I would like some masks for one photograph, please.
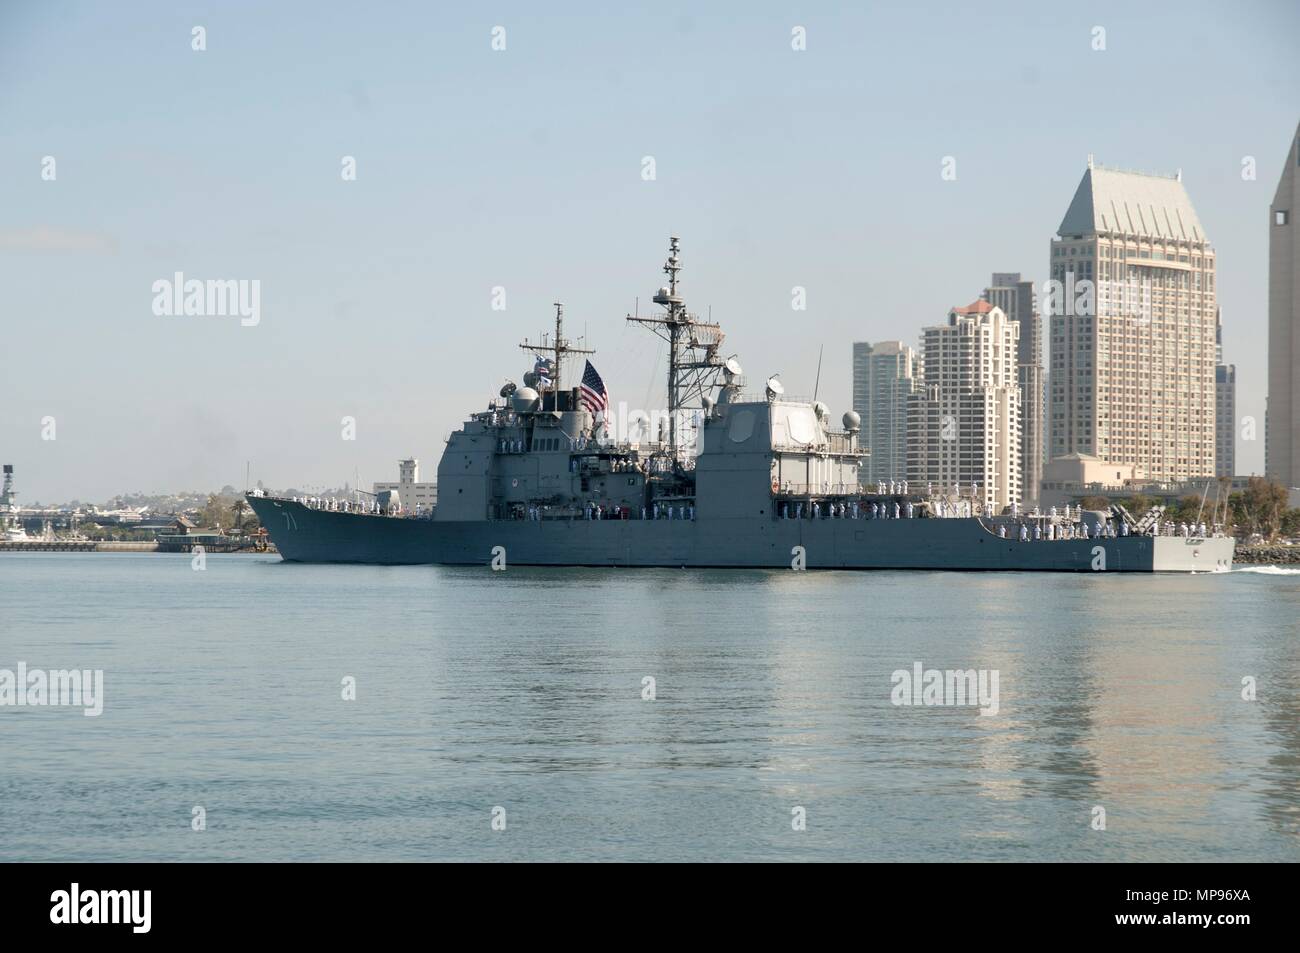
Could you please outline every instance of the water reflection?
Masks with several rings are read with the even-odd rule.
[[[214,556],[201,587],[185,561],[77,557],[7,562],[8,660],[105,667],[109,710],[93,729],[46,711],[5,722],[8,770],[0,804],[17,853],[110,859],[124,829],[143,856],[235,859],[330,858],[362,838],[376,859],[426,857],[413,844],[437,844],[438,856],[525,858],[1107,859],[1300,859],[1300,578],[1241,575],[1139,578],[997,574],[674,571],[309,567]],[[923,668],[999,671],[999,712],[891,704],[892,672]],[[194,789],[220,792],[235,839],[173,840],[154,813]],[[512,838],[484,838],[484,811],[500,803],[512,812]],[[338,700],[341,676],[357,677],[358,702]],[[1258,678],[1258,701],[1240,699],[1242,676]],[[1107,808],[1107,832],[1089,829],[1092,806]],[[792,829],[794,808],[807,810],[807,831]],[[79,785],[49,783],[76,768]]]

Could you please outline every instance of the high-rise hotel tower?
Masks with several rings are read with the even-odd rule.
[[[1179,176],[1160,176],[1106,169],[1094,164],[1091,159],[1050,248],[1050,274],[1057,292],[1040,303],[1050,318],[1049,455],[1089,454],[1109,463],[1133,464],[1139,477],[1172,482],[1214,475],[1216,423],[1215,351],[1216,323],[1215,255]]]
[[[1269,243],[1269,298],[1268,389],[1266,428],[1266,474],[1289,488],[1300,487],[1300,243],[1296,239],[1296,216],[1300,214],[1300,131],[1298,127],[1292,141],[1270,210]]]

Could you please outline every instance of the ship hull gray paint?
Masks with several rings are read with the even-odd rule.
[[[791,568],[794,547],[803,546],[808,569],[892,569],[1090,572],[1216,571],[1230,568],[1235,543],[1231,538],[1129,537],[1024,542],[999,537],[979,518],[872,520],[832,519],[564,520],[440,521],[325,511],[280,498],[247,498],[286,561],[324,563],[489,565],[495,547],[504,547],[506,565],[720,568]]]

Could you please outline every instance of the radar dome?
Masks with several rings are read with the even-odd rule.
[[[524,387],[515,391],[511,398],[513,409],[519,413],[527,413],[535,411],[539,403],[539,396],[536,390],[529,387]]]
[[[855,433],[860,431],[861,427],[861,418],[858,413],[850,410],[844,413],[842,417],[843,425],[846,431]]]

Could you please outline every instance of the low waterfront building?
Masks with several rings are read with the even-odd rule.
[[[1186,496],[1207,494],[1211,500],[1225,493],[1244,492],[1253,476],[1235,475],[1218,478],[1203,477],[1179,481],[1163,481],[1146,477],[1133,464],[1104,461],[1092,455],[1074,453],[1055,458],[1045,466],[1040,505],[1043,509],[1075,503],[1086,497],[1100,497],[1121,502],[1139,494],[1165,503],[1176,502]],[[1291,507],[1300,501],[1296,500],[1288,503]]]
[[[427,513],[437,504],[437,482],[419,482],[419,461],[415,458],[399,460],[399,480],[395,482],[376,482],[373,486],[375,495],[385,492],[396,492],[403,510],[408,513]]]

